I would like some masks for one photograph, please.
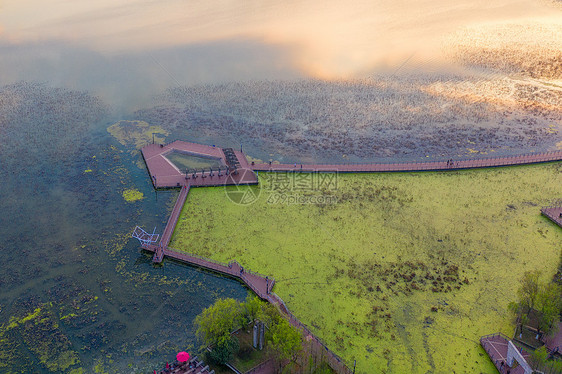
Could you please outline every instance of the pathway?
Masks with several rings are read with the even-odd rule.
[[[249,165],[253,171],[276,171],[274,172],[287,171],[320,172],[336,172],[340,173],[349,172],[401,172],[453,170],[477,168],[494,167],[539,163],[557,161],[562,161],[562,151],[558,151],[503,157],[460,160],[436,161],[412,162],[384,163],[375,163],[365,164],[361,163],[349,164],[262,164]]]
[[[553,206],[551,207],[545,207],[541,209],[541,213],[550,219],[555,223],[561,227],[562,227],[562,206]]]
[[[510,370],[510,374],[524,374],[525,372],[522,366],[518,366],[514,368],[509,368],[506,364],[508,345],[509,338],[500,332],[495,334],[487,335],[480,339],[480,343],[489,356],[491,360],[500,373],[503,374],[507,373],[507,370]],[[521,352],[526,361],[529,358],[530,354],[524,350]]]
[[[237,184],[257,184],[257,176],[250,169],[247,159],[241,151],[231,150],[239,162],[239,168],[241,172],[226,174],[227,159],[222,148],[194,143],[181,141],[175,141],[166,145],[154,144],[150,144],[142,148],[141,152],[146,164],[150,177],[155,188],[168,188],[181,187],[190,181],[192,187],[205,186],[220,186]],[[186,175],[186,170],[180,170],[165,156],[172,151],[176,151],[195,156],[210,158],[221,160],[224,165],[219,175],[218,170],[214,170],[212,174],[208,168],[205,172],[200,170],[194,174],[191,172]]]
[[[171,239],[174,230],[185,202],[188,194],[190,190],[191,185],[188,181],[188,183],[182,187],[179,195],[173,208],[170,216],[164,231],[161,238],[160,245],[165,248],[167,247]]]

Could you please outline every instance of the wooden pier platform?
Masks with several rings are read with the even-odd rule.
[[[150,177],[155,188],[170,188],[181,187],[190,182],[191,187],[235,185],[244,184],[257,184],[258,180],[256,175],[251,169],[246,158],[242,152],[238,151],[232,150],[239,163],[237,172],[227,174],[226,170],[222,170],[221,175],[215,170],[212,176],[209,171],[186,174],[186,171],[178,169],[166,156],[169,152],[178,151],[190,155],[221,160],[224,165],[228,165],[228,161],[222,148],[214,146],[203,145],[195,143],[180,141],[175,141],[166,145],[154,144],[150,144],[142,148],[141,152],[145,161]]]

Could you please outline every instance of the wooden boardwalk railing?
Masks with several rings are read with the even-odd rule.
[[[351,374],[351,370],[346,366],[344,361],[332,351],[302,323],[291,313],[282,299],[277,295],[271,291],[275,282],[273,278],[249,271],[243,268],[238,262],[234,261],[227,264],[197,256],[180,251],[172,249],[168,247],[163,250],[164,256],[183,262],[209,270],[224,274],[240,280],[245,284],[259,297],[275,305],[293,326],[303,331],[308,337],[309,342],[325,352],[327,361],[331,367],[339,373],[347,374]],[[152,245],[142,247],[147,250],[154,252],[158,250],[159,246]]]
[[[161,262],[164,256],[186,263],[233,277],[239,279],[245,284],[259,297],[277,306],[280,311],[284,314],[292,325],[301,330],[308,336],[309,342],[326,353],[327,361],[333,369],[340,373],[347,374],[351,374],[351,370],[347,367],[342,359],[334,353],[317,337],[289,311],[283,300],[277,295],[271,292],[275,283],[275,279],[243,268],[238,262],[233,261],[228,264],[173,249],[168,247],[175,226],[182,208],[186,200],[190,187],[189,185],[182,187],[173,209],[164,232],[158,245],[142,245],[143,249],[154,252],[153,262]]]
[[[273,278],[250,271],[246,269],[237,262],[233,261],[227,264],[173,249],[169,247],[163,247],[159,245],[143,245],[142,248],[148,251],[155,253],[155,258],[158,252],[162,250],[162,257],[164,256],[199,267],[233,277],[239,279],[244,283],[262,299],[268,300],[268,294],[271,290],[275,282]]]
[[[161,239],[160,243],[163,248],[167,247],[170,241],[178,219],[185,202],[191,186],[190,182],[182,187],[179,195],[173,208],[167,224],[163,233]]]
[[[557,151],[501,157],[458,160],[424,161],[416,162],[378,163],[330,164],[302,164],[298,163],[288,164],[256,164],[249,166],[255,171],[271,171],[275,172],[290,171],[317,172],[333,172],[344,173],[351,172],[355,173],[362,172],[400,172],[433,171],[452,170],[520,165],[558,161],[562,161],[562,151]]]

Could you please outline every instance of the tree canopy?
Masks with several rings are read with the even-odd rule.
[[[302,348],[302,341],[300,332],[293,327],[286,319],[280,319],[277,323],[270,327],[268,341],[272,349],[277,353],[280,360],[293,358]]]
[[[266,339],[270,347],[276,355],[281,364],[282,360],[294,358],[296,354],[302,350],[302,334],[286,320],[282,316],[274,305],[262,301],[255,296],[249,295],[243,304],[233,299],[219,299],[211,306],[203,310],[201,314],[196,317],[195,322],[198,337],[206,346],[213,346],[210,356],[214,361],[223,364],[231,360],[232,356],[239,348],[239,342],[231,333],[236,329],[243,326],[243,324],[261,322],[267,327]]]
[[[521,281],[521,285],[518,291],[519,300],[523,307],[527,308],[527,314],[535,307],[535,303],[540,289],[540,281],[541,271],[538,270],[534,271],[529,271],[525,272],[523,277]]]
[[[534,311],[536,318],[536,328],[538,333],[544,332],[549,333],[556,326],[559,319],[562,303],[561,295],[562,291],[561,287],[557,284],[552,282],[541,282],[541,271],[534,271],[525,273],[521,281],[521,285],[518,291],[518,303],[510,303],[510,309],[516,314],[519,326],[522,327],[529,319],[530,312]]]
[[[542,286],[537,296],[536,304],[536,308],[538,311],[538,324],[537,329],[540,333],[542,331],[549,333],[557,324],[560,318],[561,303],[561,287],[554,283],[550,283]]]
[[[221,338],[228,337],[236,329],[240,327],[240,316],[242,312],[242,307],[240,303],[230,297],[225,299],[219,299],[211,306],[203,310],[201,314],[196,317],[195,322],[197,329],[196,333],[199,339],[206,345],[212,345],[218,343]]]
[[[234,353],[239,350],[239,341],[233,335],[221,336],[209,354],[211,359],[216,362],[223,365],[229,362],[233,357]]]

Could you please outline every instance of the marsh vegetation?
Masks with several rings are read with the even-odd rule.
[[[513,300],[522,275],[526,270],[541,269],[547,274],[554,274],[557,269],[562,231],[540,214],[540,207],[558,202],[562,175],[560,162],[544,165],[436,173],[338,175],[336,190],[289,190],[276,184],[274,174],[260,173],[261,196],[256,203],[243,206],[230,203],[223,188],[193,189],[190,193],[170,246],[222,261],[236,260],[248,268],[276,278],[275,292],[281,296],[295,315],[350,363],[357,359],[359,372],[374,372],[479,371],[491,370],[491,364],[478,343],[479,336],[499,330],[511,336],[514,327],[507,305]],[[281,192],[300,195],[329,194],[337,197],[337,204],[270,204],[268,194]]]

